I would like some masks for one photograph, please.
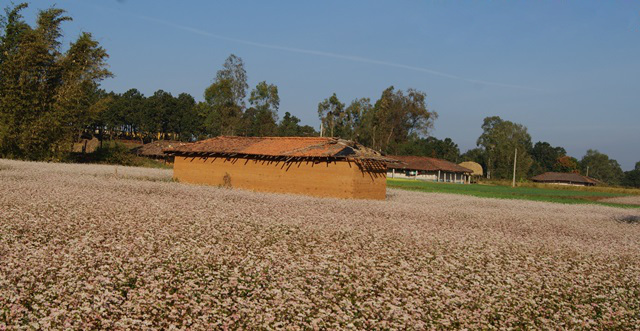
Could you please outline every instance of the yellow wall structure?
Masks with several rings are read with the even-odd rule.
[[[367,166],[362,164],[344,160],[315,162],[311,161],[279,161],[245,158],[176,156],[174,166],[174,178],[181,182],[238,188],[264,192],[273,192],[301,194],[324,197],[330,197],[385,200],[386,195],[386,171],[385,167]]]

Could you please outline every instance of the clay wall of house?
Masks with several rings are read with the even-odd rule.
[[[371,199],[385,199],[386,193],[386,172],[384,168],[378,168],[362,167],[352,161],[322,161],[317,163],[312,161],[272,161],[257,159],[214,157],[206,157],[176,156],[174,166],[174,178],[181,182],[237,188],[266,192],[292,193],[326,197]]]

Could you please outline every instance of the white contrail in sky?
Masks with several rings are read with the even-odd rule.
[[[172,22],[142,15],[135,14],[126,12],[126,14],[148,21],[164,25],[203,36],[252,46],[289,52],[305,54],[340,59],[363,63],[366,63],[398,68],[425,73],[475,84],[487,85],[501,87],[540,91],[541,89],[525,86],[471,79],[451,74],[426,68],[401,64],[356,56],[347,55],[329,52],[268,44],[246,40],[228,37],[212,33],[196,28],[178,24]]]

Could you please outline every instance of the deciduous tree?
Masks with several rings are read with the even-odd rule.
[[[565,155],[558,158],[553,168],[553,171],[560,172],[579,172],[578,160],[576,158],[569,156]]]
[[[460,158],[460,151],[457,144],[450,138],[445,138],[443,141],[435,137],[428,137],[426,138],[412,139],[398,146],[398,155],[408,155],[425,156],[443,159],[453,162],[458,162]]]
[[[566,150],[561,147],[553,147],[550,143],[546,142],[537,142],[533,147],[531,151],[531,155],[533,162],[530,172],[532,176],[551,171],[559,171],[556,168],[559,158],[560,158],[566,155]]]
[[[245,103],[246,91],[248,87],[247,80],[247,76],[242,59],[232,54],[227,59],[224,64],[222,69],[217,72],[215,81],[205,91],[204,96],[207,107],[204,109],[204,127],[210,136],[221,135],[235,135],[240,131],[242,122],[242,115],[245,108]]]
[[[582,173],[586,173],[588,168],[588,172],[589,176],[600,180],[611,185],[620,185],[624,174],[618,162],[614,159],[610,159],[608,155],[601,153],[597,150],[589,149],[580,162]]]
[[[323,134],[330,137],[338,136],[342,136],[342,122],[345,116],[345,104],[340,101],[334,92],[333,95],[318,104],[318,114],[323,126]]]
[[[393,85],[382,92],[380,99],[376,101],[375,105],[361,114],[359,135],[361,142],[373,148],[391,153],[395,153],[398,146],[412,138],[427,137],[438,115],[426,107],[426,94],[414,89],[408,89],[406,94],[400,90],[395,91]]]
[[[285,114],[279,123],[277,132],[279,136],[287,136],[285,137],[293,136],[318,136],[318,132],[317,132],[311,127],[307,125],[303,126],[299,126],[300,119],[295,116],[291,115],[289,112],[285,112]]]
[[[483,148],[486,154],[487,175],[493,178],[509,178],[513,172],[514,152],[517,147],[517,168],[516,177],[520,179],[528,177],[529,169],[533,161],[529,153],[532,148],[531,138],[525,126],[510,121],[506,121],[497,116],[485,118],[482,126],[483,132],[477,141],[477,145]]]
[[[244,115],[245,121],[245,135],[250,136],[268,136],[275,135],[277,130],[278,112],[280,100],[277,86],[267,83],[264,81],[259,83],[251,92],[249,100],[252,107],[247,110]]]

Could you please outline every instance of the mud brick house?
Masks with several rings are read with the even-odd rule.
[[[379,153],[353,142],[341,139],[322,137],[229,137],[222,136],[168,149],[164,152],[174,157],[174,178],[181,182],[247,189],[257,191],[301,194],[324,197],[371,199],[386,199],[386,171],[385,162],[392,160]]]

